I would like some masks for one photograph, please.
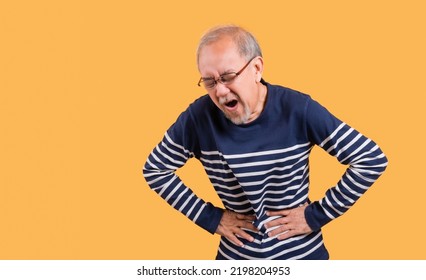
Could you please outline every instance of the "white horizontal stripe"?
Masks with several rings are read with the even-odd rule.
[[[222,203],[226,205],[237,206],[242,206],[246,205],[250,207],[246,209],[253,210],[251,205],[249,201],[247,200],[242,201],[238,202],[227,200],[229,199],[223,198],[221,196],[221,199]]]
[[[151,154],[158,163],[160,163],[166,168],[170,170],[176,170],[177,168],[177,166],[170,165],[165,163],[158,157],[156,153],[153,153]]]
[[[190,216],[192,212],[195,209],[196,205],[198,209],[199,206],[198,206],[201,202],[201,200],[200,199],[196,197],[196,199],[195,203],[193,203],[191,208],[189,210],[185,215],[189,218],[189,216]]]
[[[220,177],[208,174],[208,176],[210,180],[214,179],[224,182],[230,182],[237,181],[237,179],[235,177],[227,178]]]
[[[202,149],[201,154],[208,155],[215,155],[222,156],[222,153],[218,151],[203,151]]]
[[[353,168],[352,167],[352,172],[357,175],[357,176],[365,181],[372,183],[373,183],[377,180],[374,178],[370,178],[366,177],[355,169]],[[379,172],[371,171],[367,170],[363,170],[361,169],[363,173],[366,173],[370,175],[378,176],[379,174]]]
[[[369,155],[374,153],[379,147],[376,145],[369,150],[364,152],[365,153],[360,154],[352,160],[352,164],[357,164],[357,163],[366,161],[366,155]],[[371,161],[370,160],[375,158],[376,157],[371,157],[367,159],[367,161]]]
[[[351,175],[347,173],[347,175],[346,173],[347,177],[352,183],[353,184],[358,187],[362,189],[366,190],[370,187],[361,184],[355,180],[352,176],[349,176]]]
[[[185,193],[186,193],[190,190],[188,188],[184,188],[180,193],[179,195],[173,203],[172,206],[175,207]]]
[[[325,198],[325,202],[329,207],[330,208],[332,209],[340,215],[343,215],[343,212],[340,211],[335,208],[332,202],[331,202],[327,196]]]
[[[251,196],[252,195],[248,194],[248,197],[254,205],[262,201],[265,197],[265,196],[273,194],[280,194],[285,196],[280,196],[279,200],[280,199],[284,199],[283,200],[291,198],[295,196],[303,190],[305,186],[307,186],[308,183],[303,186],[297,185],[277,191],[267,190],[260,193],[262,194],[260,198],[253,200],[252,201]],[[298,190],[295,194],[289,195],[284,195],[287,193],[292,191],[294,190]]]
[[[221,160],[209,160],[202,157],[201,156],[200,160],[205,163],[212,164],[217,164],[226,165],[227,163],[225,161]]]
[[[148,169],[144,169],[144,170],[148,170],[151,171],[153,169],[160,170],[158,171],[162,170],[148,159],[150,158],[148,156],[146,163],[147,161],[148,165],[152,168]]]
[[[299,187],[299,183],[294,181],[301,178],[295,178],[291,181],[282,183],[283,182],[277,183],[271,183],[265,184],[261,190],[251,191],[245,191],[246,194],[250,197],[256,196],[263,192],[264,190],[265,189],[269,187],[284,187],[289,188],[296,189]],[[296,183],[292,185],[291,184],[291,183]],[[303,179],[302,181],[304,181]]]
[[[351,198],[344,194],[341,190],[339,185],[338,184],[335,188],[337,192],[338,193],[347,201],[352,205],[356,202]]]
[[[328,206],[328,205],[324,200],[324,198],[319,201],[319,202],[324,212],[329,218],[333,220],[333,219],[337,218],[336,217],[332,215],[332,214],[328,212],[326,208],[325,209],[324,205]]]
[[[351,188],[342,180],[340,182],[341,184],[345,189],[346,190],[356,196],[359,197],[362,195]]]
[[[276,167],[269,169],[264,170],[255,172],[237,173],[237,176],[240,177],[245,177],[258,176],[265,175],[269,173],[271,173],[275,171],[283,171],[291,169],[295,166],[308,159],[309,155],[310,154],[305,154],[307,155],[302,156],[298,161],[291,165],[287,165],[282,167]]]
[[[283,149],[269,150],[265,151],[248,153],[240,154],[226,154],[222,156],[227,159],[234,159],[252,157],[269,155],[273,155],[285,153],[304,147],[308,146],[311,144],[309,142],[307,143],[295,145],[291,147]]]
[[[238,210],[235,208],[233,208],[229,206],[227,206],[226,209],[233,211],[237,213],[239,213],[243,214],[248,213],[253,211],[250,207],[248,208],[242,209],[238,209]]]
[[[299,157],[307,152],[308,151],[306,151],[301,152],[301,153],[283,158],[271,160],[259,161],[247,163],[235,164],[229,164],[230,168],[233,169],[245,167],[262,166],[266,165],[270,165],[279,163],[283,163],[290,160],[299,158]]]
[[[219,195],[221,195],[225,197],[233,198],[237,198],[243,196],[245,196],[245,193],[243,192],[237,194],[235,193],[231,193],[233,194],[226,193],[219,191],[215,192]]]
[[[167,140],[171,144],[180,150],[181,150],[188,154],[190,153],[189,150],[185,149],[185,147],[176,143],[176,142],[172,140],[172,137],[171,139],[169,135],[166,131],[166,134],[164,135]]]
[[[266,182],[272,179],[282,179],[294,177],[288,182],[294,181],[297,177],[297,179],[300,179],[306,171],[308,167],[307,165],[303,166],[302,166],[297,169],[294,170],[290,173],[282,175],[271,175],[263,179],[264,180],[249,182],[241,182],[239,183],[243,186],[249,186],[262,185]],[[293,176],[296,174],[302,171],[303,171],[302,175],[297,176]],[[239,175],[240,174],[236,174],[238,178]]]
[[[257,253],[266,253],[270,251],[280,247],[284,247],[283,245],[290,243],[295,240],[299,240],[305,237],[305,234],[300,236],[292,237],[288,239],[283,240],[272,246],[265,248],[255,248],[251,246],[247,245],[244,248]],[[282,250],[278,253],[267,257],[266,259],[273,259],[300,249],[307,247],[321,236],[321,233],[318,233],[316,236],[304,243],[297,246],[294,246],[286,250]],[[261,258],[255,257],[245,254],[239,252],[221,240],[221,243],[226,249],[243,258],[257,260],[265,259],[266,258]],[[221,251],[222,255],[225,252]]]
[[[240,185],[230,186],[222,185],[218,183],[212,183],[213,186],[219,188],[219,189],[228,190],[234,190],[239,189],[243,190],[242,189]]]
[[[164,176],[169,175],[174,173],[168,170],[155,170],[145,169],[144,177],[147,178],[151,177]]]
[[[341,123],[330,136],[325,139],[319,146],[322,147],[324,147],[325,144],[333,138],[334,138],[335,135],[346,125],[345,123]]]
[[[227,174],[232,173],[232,170],[228,169],[216,169],[205,166],[203,166],[205,170],[210,172],[219,173]]]
[[[343,135],[338,138],[334,144],[335,145],[333,145],[327,149],[327,153],[329,153],[339,147],[340,142],[342,142],[344,140],[351,134],[354,129],[352,128],[350,128],[350,129],[343,134]]]
[[[269,183],[265,184],[261,190],[249,191],[245,191],[245,192],[249,198],[252,198],[257,197],[265,192],[265,190],[278,189],[285,192],[288,191],[296,190],[301,187],[299,185],[307,180],[304,179],[299,182],[296,180],[302,178],[294,178],[296,179],[292,179],[292,181],[275,183]]]
[[[178,210],[183,213],[183,210],[185,207],[189,202],[192,198],[193,196],[194,198],[194,194],[192,192],[191,195],[187,197],[187,199],[185,201]]]
[[[158,145],[156,148],[156,150],[158,153],[159,154],[166,159],[175,164],[178,166],[181,166],[185,164],[185,162],[179,161],[162,152],[159,147]]]
[[[165,191],[174,181],[178,180],[177,176],[173,176],[171,179],[164,184],[163,183],[162,188],[160,192],[159,191],[159,195],[162,195]]]
[[[290,206],[286,206],[290,204],[287,203],[291,201],[292,200],[287,199],[288,201],[286,203],[286,199],[280,198],[275,198],[277,199],[271,198],[265,198],[264,201],[264,203],[260,204],[258,207],[254,207],[254,211],[257,213],[259,212],[263,212],[265,208],[269,209],[273,209],[275,207],[279,207],[279,209],[288,208],[293,208]]]
[[[379,175],[383,173],[383,171],[375,171],[367,170],[365,165],[361,165],[355,164],[351,166],[357,169],[362,169],[364,173],[365,172],[372,172],[369,174],[375,174]],[[385,163],[374,165],[368,165],[368,168],[383,168],[387,166],[388,164],[387,162]]]
[[[147,184],[150,185],[157,183],[159,181],[166,179],[166,178],[172,176],[172,178],[175,174],[171,172],[170,171],[168,175],[159,176],[155,178],[152,180],[147,181]],[[171,177],[170,180],[172,179]],[[155,189],[154,187],[153,189]]]
[[[336,192],[337,193],[339,192],[335,189],[337,188],[331,188],[330,191],[331,196],[336,203],[342,208],[349,208],[349,206],[344,204],[344,203],[339,200],[336,196]]]
[[[193,154],[188,150],[183,147],[183,146],[178,144],[174,142],[168,134],[166,131],[165,136],[165,137],[170,144],[174,146],[183,151],[185,152],[183,153],[189,154]]]
[[[206,205],[207,204],[203,204],[200,208],[193,220],[195,222],[196,222],[198,218],[204,209]]]
[[[306,235],[300,235],[290,238],[279,241],[275,244],[271,246],[263,247],[259,248],[248,245],[247,244],[244,248],[253,252],[260,253],[266,253],[271,251],[277,248],[282,247],[285,245],[293,243],[294,241],[298,241],[306,237]],[[265,241],[270,240],[276,238],[276,237],[269,238],[267,235],[263,235],[267,237],[265,240],[255,242],[257,244],[267,243],[269,241]],[[309,240],[309,241],[298,246],[306,247],[305,246],[310,244],[313,240]],[[288,252],[286,253],[293,251],[294,246],[289,246],[287,247],[292,247],[287,250],[283,250],[283,252]],[[275,256],[279,254],[279,253],[275,255]]]
[[[258,212],[259,210],[262,214],[263,213],[265,208],[267,207],[270,210],[281,210],[284,208],[292,208],[296,207],[301,204],[305,201],[307,200],[307,195],[301,197],[296,201],[294,201],[290,203],[287,205],[273,205],[269,204],[261,205],[260,210],[258,207]]]
[[[314,247],[308,251],[304,253],[297,256],[295,256],[288,259],[290,260],[301,259],[310,254],[316,250],[321,246],[323,245],[323,241],[322,241],[319,243]]]
[[[172,154],[176,155],[176,156],[180,157],[185,161],[189,160],[187,156],[172,149],[163,141],[162,143],[161,141],[161,144],[166,150]]]
[[[356,162],[356,164],[360,165],[360,163],[370,162],[371,161],[375,161],[385,156],[382,154],[384,156],[381,156],[365,158]],[[369,163],[365,164],[363,164],[363,168],[358,168],[360,169],[364,169],[369,168]]]
[[[368,139],[365,141],[360,145],[350,154],[345,158],[340,160],[340,162],[344,162],[348,160],[348,159],[353,157],[355,155],[367,145],[372,141],[369,139]],[[350,161],[353,162],[357,159],[355,158]]]
[[[172,190],[165,199],[168,203],[169,201],[169,200],[178,189],[179,191],[181,184],[182,186],[182,181],[178,181],[180,182],[175,186],[174,186]]]
[[[354,143],[358,141],[359,137],[360,139],[362,135],[361,134],[357,134],[355,138],[352,139],[349,143],[339,150],[335,156],[335,157],[339,157],[341,153],[342,153],[351,147]]]

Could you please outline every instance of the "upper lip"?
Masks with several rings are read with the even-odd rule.
[[[239,101],[234,97],[223,97],[225,98],[220,98],[219,100],[220,104],[227,106],[228,106],[228,104],[234,101]]]

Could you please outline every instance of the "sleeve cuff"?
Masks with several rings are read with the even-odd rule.
[[[222,217],[223,213],[223,209],[216,207],[210,203],[207,203],[202,215],[201,214],[199,218],[196,222],[199,226],[203,228],[212,234],[214,234],[216,231]]]
[[[318,231],[318,230],[332,220],[325,214],[325,213],[323,209],[318,201],[316,201],[308,205],[305,209],[305,218],[308,224],[312,231]]]

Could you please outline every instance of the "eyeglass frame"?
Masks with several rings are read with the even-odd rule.
[[[206,89],[211,89],[215,88],[218,82],[219,82],[225,85],[228,84],[232,83],[248,66],[256,57],[254,57],[250,59],[242,69],[237,72],[231,72],[220,75],[218,78],[210,77],[205,78],[201,77],[197,85],[201,87],[201,83],[205,81],[203,80],[213,80],[214,82],[213,86],[211,87],[207,87],[205,86]],[[230,74],[235,74],[235,75],[230,81],[226,82],[223,81],[223,76],[228,75]]]

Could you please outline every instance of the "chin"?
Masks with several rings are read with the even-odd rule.
[[[228,118],[230,121],[236,125],[241,125],[245,123],[247,121],[240,119],[242,118]]]
[[[236,125],[241,125],[247,123],[249,120],[251,113],[250,111],[246,109],[243,115],[233,116],[226,114],[225,115],[230,121]]]

